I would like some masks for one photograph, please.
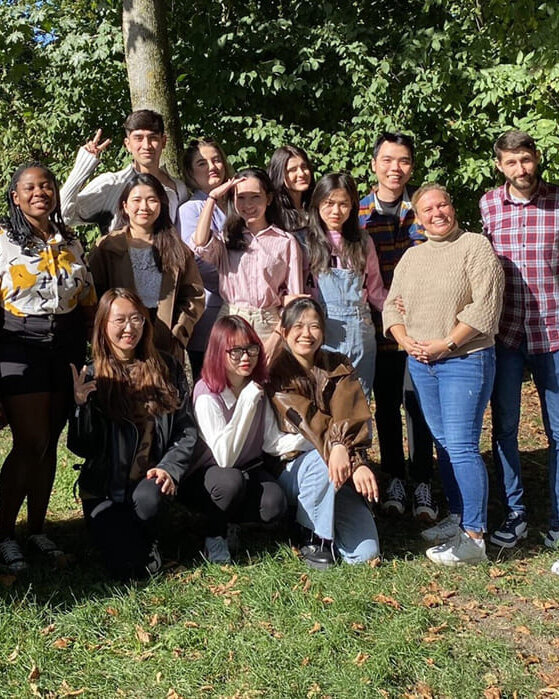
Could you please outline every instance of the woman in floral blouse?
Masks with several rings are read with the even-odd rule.
[[[0,303],[2,310],[0,329],[0,389],[2,405],[13,435],[13,446],[0,471],[0,556],[9,572],[18,573],[28,568],[25,557],[15,538],[15,523],[23,501],[27,498],[29,547],[53,560],[62,553],[58,546],[42,533],[55,473],[57,442],[67,418],[72,394],[72,379],[69,364],[82,365],[85,357],[86,328],[92,319],[96,298],[91,276],[84,262],[82,246],[70,230],[65,227],[60,211],[58,188],[53,174],[38,162],[19,167],[13,176],[8,191],[9,218],[0,226]]]

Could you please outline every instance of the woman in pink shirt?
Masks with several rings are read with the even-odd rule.
[[[301,252],[293,236],[277,227],[279,219],[272,184],[266,172],[259,168],[247,168],[210,192],[202,210],[191,245],[196,254],[214,265],[218,269],[220,294],[224,300],[219,316],[235,314],[245,318],[254,328],[263,341],[269,340],[277,324],[285,298],[302,293],[302,269]],[[226,195],[229,203],[229,213],[221,235],[211,234],[212,214],[217,201]]]
[[[355,182],[349,174],[327,174],[319,180],[313,193],[309,209],[309,226],[305,238],[299,239],[305,249],[310,274],[306,276],[307,291],[323,306],[326,315],[325,348],[346,354],[350,359],[360,380],[367,399],[371,396],[376,352],[375,330],[372,322],[369,304],[381,311],[387,292],[383,285],[375,248],[368,234],[360,228],[358,220],[359,200]]]

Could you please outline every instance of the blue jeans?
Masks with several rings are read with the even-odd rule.
[[[343,560],[349,563],[360,563],[379,556],[379,542],[375,523],[372,513],[362,497],[350,486],[346,484],[336,492],[328,477],[328,468],[317,450],[313,450],[303,454],[288,464],[278,479],[286,494],[289,503],[297,506],[296,520],[303,526],[314,532],[318,537],[333,541]]]
[[[502,498],[505,505],[510,511],[524,512],[523,495],[518,439],[521,399],[521,387],[525,365],[531,369],[540,400],[544,426],[548,441],[548,460],[551,509],[550,526],[554,529],[559,529],[559,513],[558,509],[559,493],[558,471],[559,441],[559,351],[537,354],[528,353],[525,341],[518,349],[510,349],[498,342],[497,347],[497,368],[494,389],[491,400],[493,424],[493,454]]]
[[[451,513],[460,515],[463,528],[475,532],[486,532],[488,485],[487,471],[479,450],[479,444],[484,412],[492,390],[495,373],[495,348],[487,348],[470,354],[425,364],[419,362],[412,357],[408,358],[409,371],[418,395],[423,414],[434,438],[443,485]]]

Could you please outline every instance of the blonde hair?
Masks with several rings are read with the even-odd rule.
[[[450,195],[448,191],[444,186],[437,183],[426,183],[417,189],[413,195],[411,200],[411,204],[415,212],[417,212],[417,206],[420,200],[424,195],[430,191],[438,191],[444,194],[447,198],[450,204],[452,201]]]

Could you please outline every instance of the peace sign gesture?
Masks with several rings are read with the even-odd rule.
[[[86,382],[85,380],[87,367],[84,364],[79,374],[74,364],[72,362],[70,365],[72,371],[75,403],[79,406],[85,404],[90,393],[96,390],[96,381],[94,380]]]
[[[88,141],[84,146],[85,150],[93,155],[97,158],[99,158],[104,150],[110,145],[111,139],[109,138],[101,142],[102,133],[102,129],[98,129],[93,139]]]

